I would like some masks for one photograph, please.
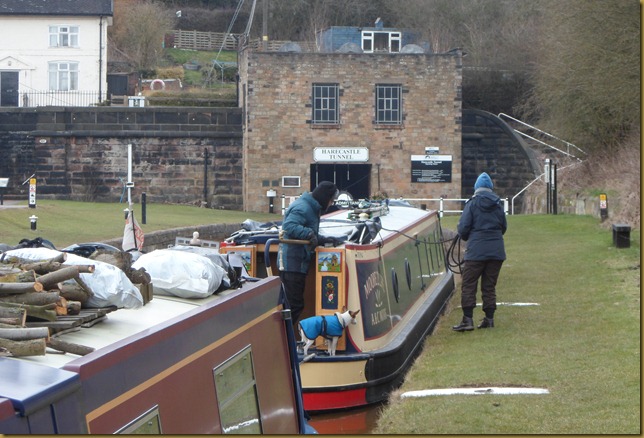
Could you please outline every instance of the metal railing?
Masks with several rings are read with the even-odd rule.
[[[413,204],[418,204],[419,207],[423,208],[423,203],[428,202],[438,202],[438,207],[439,217],[443,217],[445,213],[462,213],[463,208],[457,209],[446,209],[446,203],[451,203],[455,202],[462,203],[463,206],[469,199],[457,198],[406,198],[400,197],[399,200],[407,201]],[[300,196],[289,196],[281,195],[282,206],[281,209],[283,216],[286,209],[293,201]],[[507,216],[509,212],[509,202],[508,198],[503,198],[504,211]]]
[[[582,160],[569,151],[572,147],[585,155],[587,153],[575,145],[531,125],[515,118],[504,113],[499,113],[498,117],[502,119],[506,118],[527,128],[534,130],[547,137],[562,143],[566,146],[567,152],[529,135],[519,130],[515,129],[513,130],[518,134],[542,145],[581,161]]]
[[[19,92],[19,106],[24,107],[59,106],[64,106],[83,107],[96,106],[106,99],[106,93],[100,95],[98,91],[84,91],[82,90],[68,91],[31,90],[29,91],[23,91]]]

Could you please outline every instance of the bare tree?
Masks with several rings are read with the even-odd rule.
[[[544,14],[540,50],[536,75],[536,85],[528,110],[540,117],[543,124],[573,142],[591,149],[610,147],[622,141],[640,120],[640,92],[641,66],[640,37],[640,3],[630,0],[611,0],[558,1],[544,0],[540,4]]]
[[[110,43],[114,45],[118,51],[122,53],[135,68],[139,71],[153,70],[158,64],[163,55],[163,46],[164,36],[174,27],[175,11],[166,9],[163,3],[159,1],[147,0],[140,1],[116,0],[114,11],[113,26],[108,28]]]

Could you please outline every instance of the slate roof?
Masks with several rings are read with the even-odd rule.
[[[0,15],[23,15],[72,16],[113,16],[113,0],[0,0]]]

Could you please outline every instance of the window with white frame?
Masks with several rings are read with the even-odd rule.
[[[312,124],[339,124],[339,84],[335,83],[314,83],[312,86],[312,94],[313,98],[312,107]]]
[[[373,31],[362,31],[362,48],[364,53],[382,52],[399,53],[401,48],[401,41],[402,37],[400,32],[391,32],[383,31],[385,32]]]
[[[66,91],[78,90],[78,81],[79,77],[78,66],[78,62],[49,62],[49,90]]]
[[[375,124],[398,125],[402,124],[402,85],[398,84],[376,84],[375,93]]]
[[[49,28],[49,47],[79,47],[79,26],[57,25],[51,25]]]

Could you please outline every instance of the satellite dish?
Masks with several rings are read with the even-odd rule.
[[[401,53],[425,53],[424,49],[420,46],[415,44],[408,44],[404,46],[403,46],[400,52]]]
[[[295,52],[299,53],[302,52],[300,45],[294,42],[289,42],[287,43],[286,43],[281,46],[280,47],[278,51],[281,52]]]
[[[349,43],[344,43],[340,48],[336,50],[336,53],[363,53],[363,51],[361,47],[357,44],[356,43],[348,42]]]

